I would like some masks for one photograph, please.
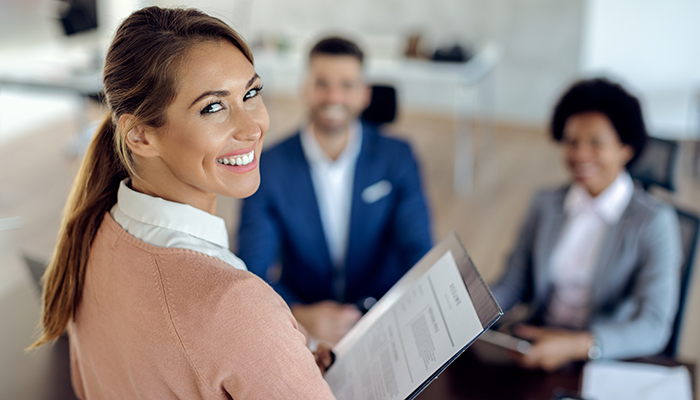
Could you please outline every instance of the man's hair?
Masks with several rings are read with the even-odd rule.
[[[647,137],[647,133],[640,104],[637,98],[625,90],[621,85],[602,78],[583,80],[574,83],[561,98],[555,108],[551,123],[551,135],[557,141],[562,141],[564,128],[568,118],[576,114],[594,111],[600,112],[607,116],[611,122],[621,142],[633,148],[634,154],[628,165],[637,159],[643,150]]]
[[[312,48],[309,54],[309,60],[318,55],[347,56],[355,57],[361,64],[363,63],[364,55],[361,49],[352,41],[339,37],[329,37],[321,40]]]

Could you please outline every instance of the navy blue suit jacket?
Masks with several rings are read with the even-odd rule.
[[[362,147],[357,162],[354,178],[348,245],[344,268],[339,271],[333,267],[322,224],[308,164],[302,149],[299,133],[262,153],[260,160],[261,185],[256,193],[244,201],[238,238],[238,255],[246,264],[249,270],[266,280],[269,268],[280,260],[282,269],[279,279],[270,285],[289,303],[310,303],[331,299],[342,302],[355,302],[366,296],[379,298],[416,262],[430,249],[432,244],[428,212],[421,185],[417,163],[407,143],[380,135],[376,127],[363,123]],[[373,192],[374,196],[362,195],[364,190],[380,182],[383,190]],[[388,181],[391,190],[387,193]]]

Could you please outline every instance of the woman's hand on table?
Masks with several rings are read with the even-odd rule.
[[[517,336],[531,342],[532,346],[527,354],[513,354],[513,356],[523,367],[531,369],[542,369],[549,372],[556,371],[570,362],[588,359],[588,350],[592,337],[589,332],[567,330],[526,325],[517,325],[514,332]]]

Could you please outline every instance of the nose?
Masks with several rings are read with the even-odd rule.
[[[591,147],[584,144],[576,144],[574,145],[569,145],[567,149],[567,157],[570,161],[582,163],[586,162],[591,161],[593,153]]]
[[[244,107],[240,108],[238,113],[235,113],[232,118],[234,127],[233,132],[233,136],[237,141],[244,142],[254,142],[260,139],[267,129],[269,125],[269,117],[266,109],[263,105],[253,110],[249,110]]]
[[[343,99],[343,92],[342,88],[337,86],[338,85],[332,85],[327,89],[325,99],[327,103],[335,104],[340,103],[342,103]]]

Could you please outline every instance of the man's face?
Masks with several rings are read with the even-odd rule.
[[[345,55],[316,55],[311,58],[304,92],[306,101],[309,108],[310,121],[318,132],[331,134],[345,131],[350,121],[358,116],[368,106],[371,95],[371,89],[367,87],[362,74],[362,67],[360,62],[356,57]]]

